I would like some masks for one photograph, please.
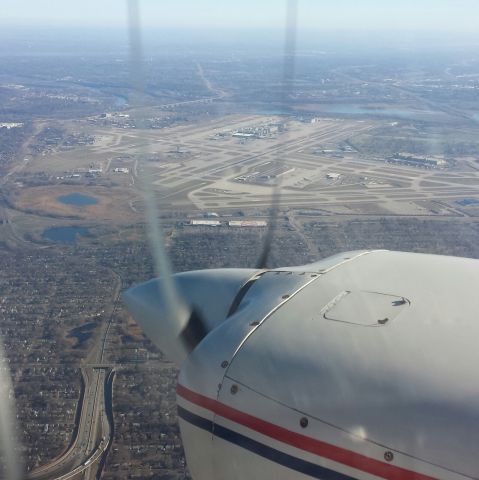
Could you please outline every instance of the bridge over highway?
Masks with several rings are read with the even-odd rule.
[[[57,480],[78,479],[89,480],[94,478],[101,462],[107,454],[113,439],[113,422],[111,401],[112,397],[111,393],[115,371],[115,365],[105,361],[106,353],[107,339],[119,301],[122,282],[119,276],[115,273],[115,283],[113,301],[106,317],[108,321],[101,326],[95,342],[87,357],[81,367],[82,385],[75,428],[72,435],[72,440],[68,448],[58,457],[28,473],[27,480]]]

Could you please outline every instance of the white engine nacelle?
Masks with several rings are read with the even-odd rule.
[[[228,295],[228,302],[218,300],[228,317],[219,320],[184,361],[180,372],[177,393],[179,421],[189,468],[194,480],[261,478],[275,480],[279,478],[364,479],[464,480],[476,478],[479,467],[476,451],[479,444],[479,429],[475,428],[479,419],[477,369],[479,355],[475,344],[479,329],[475,316],[479,310],[479,296],[474,293],[479,281],[479,261],[459,258],[381,251],[344,253],[311,265],[258,272],[245,271],[235,295]],[[227,271],[215,271],[221,277]]]

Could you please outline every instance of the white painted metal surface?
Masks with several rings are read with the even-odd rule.
[[[259,478],[266,479],[289,478],[373,479],[458,480],[479,478],[479,401],[478,363],[479,260],[384,251],[342,253],[311,265],[265,272],[252,284],[233,315],[217,324],[185,361],[179,376],[178,399],[180,425],[189,467],[194,480]]]
[[[175,315],[172,320],[164,297],[166,293],[162,287],[162,279],[154,279],[132,288],[124,293],[123,298],[133,316],[143,328],[150,339],[179,366],[190,351],[178,340],[187,325],[192,310],[196,311],[200,316],[207,331],[211,331],[224,320],[239,289],[258,271],[250,269],[214,269],[209,270],[185,272],[174,275],[174,284],[181,299],[186,303],[177,306],[185,311],[183,315]],[[178,324],[178,317],[183,320]]]

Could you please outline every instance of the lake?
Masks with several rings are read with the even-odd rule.
[[[437,112],[430,111],[414,110],[395,108],[370,108],[358,105],[340,104],[324,104],[320,106],[320,111],[326,113],[333,113],[348,115],[359,115],[378,116],[404,118],[415,118],[434,114]]]
[[[42,234],[42,238],[62,243],[72,244],[76,243],[77,235],[83,236],[88,235],[89,231],[88,229],[83,227],[69,226],[63,227],[52,227],[44,230]]]
[[[61,203],[69,205],[80,206],[85,206],[97,204],[98,200],[93,197],[78,193],[74,193],[70,194],[57,197],[57,200]]]

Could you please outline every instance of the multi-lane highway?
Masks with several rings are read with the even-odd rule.
[[[111,419],[107,414],[107,409],[112,406],[107,404],[109,398],[106,389],[111,387],[115,368],[105,362],[107,339],[119,299],[121,287],[121,279],[115,274],[114,300],[107,314],[108,321],[103,324],[95,343],[81,369],[82,381],[82,393],[79,400],[80,415],[77,416],[77,423],[70,446],[63,454],[29,473],[27,478],[31,480],[41,480],[94,479],[99,463],[107,452],[112,440],[112,430]]]

